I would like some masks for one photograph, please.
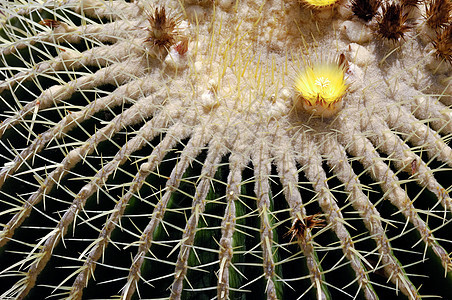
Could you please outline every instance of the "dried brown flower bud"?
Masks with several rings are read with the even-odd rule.
[[[381,0],[353,0],[351,4],[352,4],[352,11],[356,16],[365,21],[369,21],[376,15],[377,11],[381,4]]]
[[[402,7],[411,8],[409,7],[414,7],[421,3],[422,2],[424,1],[422,0],[401,0],[400,2]]]
[[[171,45],[175,43],[176,39],[179,34],[178,29],[180,22],[180,18],[172,15],[167,15],[164,7],[156,7],[153,14],[148,14],[148,20],[150,25],[147,29],[149,33],[149,36],[146,41],[152,42],[155,46],[162,47],[168,49]]]
[[[44,19],[40,21],[39,24],[42,25],[52,28],[54,28],[58,27],[61,23],[60,21],[51,19]]]
[[[399,4],[391,3],[393,4],[383,5],[381,15],[378,16],[377,22],[377,33],[384,38],[395,41],[399,40],[400,38],[404,38],[405,33],[413,26],[407,24],[407,20],[408,18],[407,14],[403,12],[403,7]]]
[[[189,40],[188,38],[184,38],[183,40],[178,43],[175,47],[175,49],[180,55],[184,55],[188,50],[188,46]]]
[[[440,33],[438,34],[436,39],[433,41],[433,45],[436,51],[436,55],[440,58],[445,60],[452,64],[452,25],[450,25]]]
[[[293,221],[292,226],[289,230],[284,236],[289,236],[291,237],[290,241],[292,241],[294,237],[297,237],[298,239],[303,238],[306,233],[306,229],[319,228],[326,227],[325,220],[320,218],[319,217],[320,214],[315,214],[313,215],[304,217],[303,220],[297,218]]]
[[[433,0],[426,4],[426,20],[428,26],[435,29],[439,28],[443,28],[447,26],[452,19],[451,15],[452,11],[452,1],[448,0]]]

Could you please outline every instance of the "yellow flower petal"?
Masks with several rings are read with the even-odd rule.
[[[334,4],[339,1],[337,0],[303,0],[301,1],[312,7],[317,8],[321,8],[329,6]]]

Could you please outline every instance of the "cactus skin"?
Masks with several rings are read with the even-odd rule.
[[[77,299],[107,298],[236,299],[299,299],[419,299],[428,295],[448,297],[451,293],[450,225],[452,204],[449,194],[452,151],[449,145],[452,129],[450,66],[437,58],[413,32],[393,46],[378,40],[351,41],[350,23],[366,32],[371,27],[352,17],[347,5],[314,12],[295,1],[162,1],[168,16],[179,17],[174,41],[162,47],[149,39],[149,14],[156,8],[147,1],[72,1],[52,2],[6,3],[1,13],[0,76],[0,299],[39,299],[49,297]],[[347,54],[350,86],[341,111],[329,119],[312,117],[297,106],[292,78],[305,61],[316,60],[316,53],[331,47]],[[295,219],[304,220],[318,213],[327,226],[308,229],[291,240],[286,234]],[[180,54],[176,44],[189,40],[188,51]],[[419,16],[418,31],[426,36],[425,23]]]

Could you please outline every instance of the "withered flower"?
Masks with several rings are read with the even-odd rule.
[[[176,42],[176,40],[179,34],[179,30],[180,18],[176,16],[166,14],[165,7],[156,7],[153,14],[148,14],[148,20],[150,25],[147,29],[149,36],[146,40],[147,41],[158,47],[166,48],[167,49]]]
[[[381,0],[353,0],[351,4],[352,4],[352,12],[359,18],[367,22],[369,21],[376,15],[377,11],[381,4]]]
[[[407,14],[403,12],[403,8],[400,4],[392,3],[387,5],[383,5],[381,14],[378,16],[377,23],[377,33],[382,37],[393,41],[397,41],[401,38],[404,38],[405,34],[412,26],[406,23],[408,18]]]
[[[449,0],[433,0],[425,4],[426,8],[426,21],[428,26],[434,29],[443,28],[447,26],[452,19],[451,15],[452,9],[452,2]]]
[[[303,220],[302,220],[298,218],[294,219],[292,226],[289,230],[284,236],[285,237],[290,235],[291,236],[290,241],[292,241],[294,237],[297,237],[298,239],[302,238],[305,234],[307,229],[318,228],[326,227],[325,220],[320,218],[318,213],[313,215],[304,217]]]

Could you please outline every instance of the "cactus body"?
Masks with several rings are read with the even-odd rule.
[[[297,1],[134,1],[71,0],[62,2],[7,2],[1,12],[0,43],[0,299],[36,299],[48,297],[79,299],[107,298],[236,299],[421,299],[425,294],[446,297],[451,294],[451,184],[452,150],[449,143],[452,132],[452,94],[450,62],[435,55],[429,36],[437,36],[420,14],[410,13],[418,24],[407,26],[402,38],[386,40],[374,30],[377,19],[364,24],[345,3],[315,11]],[[326,116],[303,109],[293,83],[298,71],[322,59],[341,55],[346,78],[342,109]]]

